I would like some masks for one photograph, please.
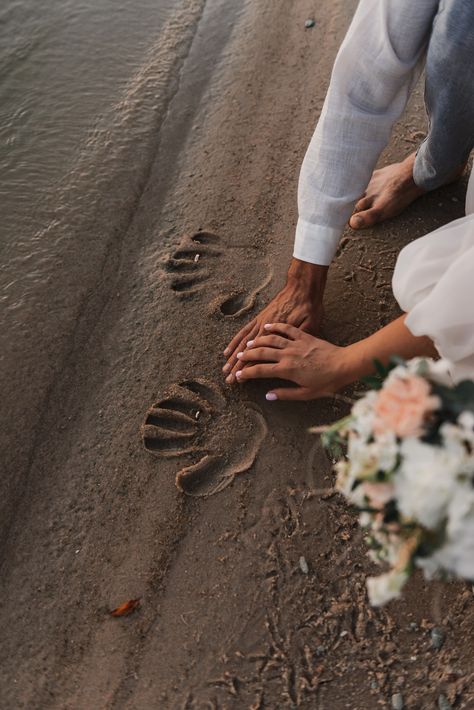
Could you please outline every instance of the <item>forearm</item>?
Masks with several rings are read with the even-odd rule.
[[[402,112],[414,82],[422,66],[424,53],[434,15],[438,6],[438,0],[361,0],[350,28],[337,56],[323,110],[301,168],[298,191],[298,207],[299,217],[296,230],[294,257],[315,264],[329,264],[334,256],[341,233],[351,214],[355,201],[363,194],[381,152],[388,141],[393,124]]]
[[[392,356],[396,355],[406,359],[419,356],[432,357],[438,357],[438,353],[431,339],[425,336],[418,337],[413,335],[405,324],[406,315],[403,315],[367,338],[344,348],[343,364],[344,370],[344,380],[346,384],[353,382],[374,372],[374,361],[377,360],[386,366]]]

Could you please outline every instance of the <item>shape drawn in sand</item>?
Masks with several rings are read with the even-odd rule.
[[[171,274],[171,289],[182,298],[190,298],[207,294],[210,299],[211,310],[225,317],[235,317],[245,314],[254,307],[258,294],[268,285],[272,277],[271,271],[261,276],[261,260],[255,269],[248,268],[245,272],[259,281],[256,285],[250,284],[244,289],[227,288],[227,284],[238,283],[243,279],[238,269],[244,264],[250,265],[255,255],[254,248],[231,243],[226,245],[219,236],[207,231],[200,231],[190,236],[184,235],[176,251],[164,261],[164,269]],[[220,293],[218,297],[212,297],[217,288]]]
[[[145,449],[153,455],[160,457],[175,457],[190,456],[196,459],[195,463],[181,468],[176,475],[176,484],[179,490],[191,496],[206,497],[221,491],[231,483],[236,475],[251,469],[267,432],[266,422],[260,411],[253,405],[232,401],[232,408],[214,384],[200,379],[184,381],[169,388],[161,399],[148,410],[142,429],[142,436]]]

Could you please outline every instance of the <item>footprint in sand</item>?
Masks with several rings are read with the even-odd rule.
[[[242,264],[250,265],[255,257],[255,248],[234,244],[225,244],[218,235],[204,231],[200,231],[190,236],[184,235],[176,251],[164,260],[164,268],[171,276],[170,286],[173,291],[182,298],[189,298],[212,293],[217,288],[221,294],[211,301],[211,310],[225,317],[237,317],[251,310],[254,306],[258,295],[268,284],[273,276],[268,271],[262,276],[262,265],[258,263],[258,268],[246,270],[246,283],[248,278],[256,283],[247,282],[244,289],[235,289],[235,284],[242,281]]]
[[[161,399],[148,410],[142,429],[143,444],[148,452],[159,457],[175,457],[190,456],[197,459],[196,463],[181,468],[176,475],[176,484],[179,490],[191,496],[203,497],[212,495],[227,487],[237,474],[245,472],[253,465],[267,431],[266,422],[259,410],[252,405],[232,401],[232,408],[216,386],[209,382],[197,379],[184,381],[169,388]]]

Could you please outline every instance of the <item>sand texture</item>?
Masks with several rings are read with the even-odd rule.
[[[327,710],[391,708],[392,697],[400,692],[408,709],[435,709],[442,693],[455,708],[474,708],[473,592],[467,583],[427,584],[416,576],[402,600],[378,611],[368,607],[364,577],[373,572],[355,519],[339,497],[325,492],[332,484],[331,463],[307,427],[328,422],[346,413],[341,402],[266,403],[264,384],[226,387],[221,376],[222,351],[230,338],[281,287],[292,248],[299,167],[323,103],[335,54],[357,3],[353,0],[250,0],[245,3],[189,0],[168,44],[173,60],[148,65],[118,111],[128,112],[120,131],[133,126],[142,101],[149,101],[154,122],[152,135],[132,144],[128,153],[116,155],[99,204],[87,204],[69,224],[61,209],[51,215],[49,260],[27,306],[7,321],[1,337],[9,339],[2,370],[4,423],[0,440],[5,473],[2,477],[0,707],[7,709],[249,710],[306,708]],[[324,335],[340,345],[363,337],[398,314],[389,286],[397,252],[409,241],[462,214],[465,180],[421,199],[402,217],[360,234],[346,231],[328,281]],[[420,86],[380,163],[401,158],[414,148],[426,123]],[[113,152],[113,134],[96,135],[98,160],[107,160]],[[109,611],[134,598],[141,604],[128,616],[112,618]],[[443,630],[442,648],[433,648],[432,628]],[[86,153],[81,175],[93,180]],[[316,26],[305,30],[305,20],[313,16]]]

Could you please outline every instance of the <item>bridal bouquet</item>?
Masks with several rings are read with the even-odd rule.
[[[360,513],[360,520],[373,561],[387,564],[390,571],[367,580],[369,599],[372,605],[381,605],[396,597],[416,566],[422,568],[427,579],[444,574],[474,580],[474,381],[465,381],[453,386],[449,377],[449,363],[416,358],[408,362],[396,360],[386,369],[377,363],[378,377],[370,379],[371,390],[355,403],[350,414],[322,432],[323,443],[336,457],[337,488]]]

